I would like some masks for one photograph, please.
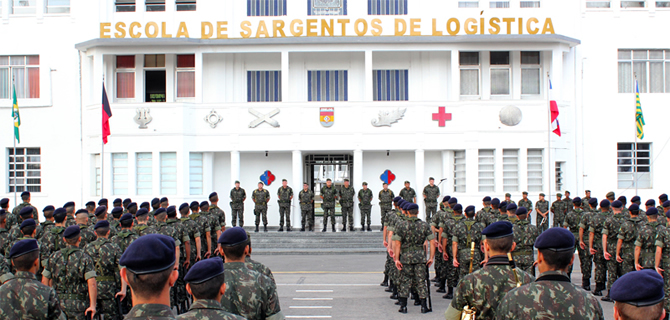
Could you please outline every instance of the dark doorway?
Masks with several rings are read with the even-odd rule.
[[[326,155],[309,155],[305,156],[305,169],[304,173],[305,181],[309,184],[315,195],[315,205],[314,207],[316,216],[323,216],[323,211],[321,205],[320,191],[322,187],[326,186],[326,181],[329,177],[337,190],[344,184],[344,178],[350,179],[353,171],[353,155],[349,154],[328,154]],[[339,201],[336,206],[336,215],[341,215]]]
[[[151,71],[145,71],[145,102],[166,102],[166,70],[153,70]]]

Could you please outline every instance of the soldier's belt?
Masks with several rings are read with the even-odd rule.
[[[512,252],[512,256],[520,256],[531,255],[533,254],[533,250],[522,250],[524,251],[520,251]]]
[[[64,300],[80,300],[85,301],[89,298],[87,296],[80,294],[58,294],[59,299]]]
[[[97,276],[96,279],[97,282],[108,281],[116,281],[115,277],[113,276]]]

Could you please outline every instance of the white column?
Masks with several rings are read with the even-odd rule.
[[[196,77],[195,86],[195,103],[202,103],[204,98],[203,95],[204,90],[203,89],[204,83],[203,79],[204,73],[203,59],[203,55],[201,51],[197,51],[195,54],[195,73]]]
[[[359,149],[354,150],[353,165],[353,170],[352,175],[351,184],[354,188],[354,190],[358,190],[362,188],[363,178],[363,152]],[[360,217],[360,210],[358,206],[358,199],[357,194],[354,198],[354,205],[353,212],[355,218],[357,216]],[[354,218],[354,222],[361,220],[357,220]],[[353,224],[356,225],[356,223]]]
[[[449,150],[444,150],[441,152],[442,158],[442,177],[439,179],[448,178],[439,186],[441,193],[438,202],[441,202],[442,196],[454,192],[453,171],[454,173],[454,162],[453,151]],[[437,180],[436,183],[440,183]]]
[[[37,22],[41,24],[42,23],[44,14],[46,10],[46,5],[45,0],[37,0],[36,3],[36,16]],[[6,0],[8,2],[13,0]]]
[[[161,184],[161,174],[160,169],[161,167],[160,152],[153,152],[152,155],[152,185],[153,193],[157,195],[162,195]]]
[[[550,77],[552,85],[552,90],[551,88],[553,98],[557,100],[564,100],[562,94],[562,90],[564,85],[563,80],[563,49],[553,49],[552,52],[551,66]]]
[[[240,179],[240,152],[238,151],[231,151],[230,154],[231,159],[230,164],[231,165],[230,172],[231,172],[230,177],[231,180],[230,183],[231,188],[233,188],[235,184],[235,181]]]
[[[425,153],[423,149],[416,149],[415,152],[415,178],[414,189],[417,193],[416,197],[417,201],[416,201],[419,206],[420,212],[424,213],[420,216],[425,220],[425,214],[422,210],[424,206],[423,205],[422,187],[424,179],[425,161]]]
[[[114,198],[113,185],[113,172],[112,153],[106,151],[104,155],[104,159],[103,163],[104,167],[101,178],[103,180],[101,181],[103,188],[103,193],[102,197],[111,198],[109,201],[112,202]]]
[[[480,82],[481,86],[480,87],[480,95],[482,100],[486,100],[490,99],[491,95],[490,67],[490,51],[480,51],[480,64],[481,68],[480,77],[481,77]]]
[[[290,90],[289,92],[290,87],[289,82],[290,80],[289,75],[290,55],[288,51],[281,51],[281,78],[282,90],[281,92],[283,101],[291,101],[290,96]],[[303,182],[298,182],[301,183]]]
[[[294,150],[292,153],[292,181],[290,184],[294,191],[294,197],[292,202],[291,215],[291,224],[297,227],[300,221],[301,214],[300,209],[298,194],[303,187],[303,163],[302,152],[299,150]]]
[[[127,168],[128,176],[128,195],[131,196],[137,195],[137,166],[136,154],[133,150],[128,153],[128,164]]]
[[[145,92],[144,88],[145,84],[144,63],[144,54],[135,54],[135,76],[136,80],[135,85],[135,103],[145,103]],[[139,9],[139,3],[138,6]],[[141,1],[143,0],[138,0]]]
[[[178,151],[176,155],[177,157],[177,197],[184,199],[188,198],[190,195],[190,153],[187,149],[182,151]]]
[[[213,152],[204,152],[203,155],[203,193],[205,196],[214,191],[214,176],[213,172],[214,154]],[[221,199],[225,197],[220,196]]]
[[[449,92],[449,101],[458,101],[460,98],[460,79],[459,56],[459,50],[451,50],[450,71],[450,82],[451,86]]]
[[[365,50],[365,86],[364,101],[373,101],[373,55],[371,50]]]
[[[516,100],[521,99],[521,71],[522,73],[520,61],[521,51],[511,51],[510,54],[511,72],[512,78],[511,85],[512,93],[512,98]],[[519,2],[516,2],[518,7]]]

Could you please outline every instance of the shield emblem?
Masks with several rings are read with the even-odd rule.
[[[324,107],[320,108],[320,122],[322,126],[326,127],[330,127],[333,125],[334,121],[334,108],[330,107]]]

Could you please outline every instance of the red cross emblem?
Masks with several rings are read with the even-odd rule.
[[[445,107],[439,107],[437,113],[433,113],[432,116],[432,120],[434,121],[438,121],[439,128],[440,127],[445,127],[446,123],[446,121],[451,121],[452,119],[452,114],[450,113],[446,113],[445,111]]]

